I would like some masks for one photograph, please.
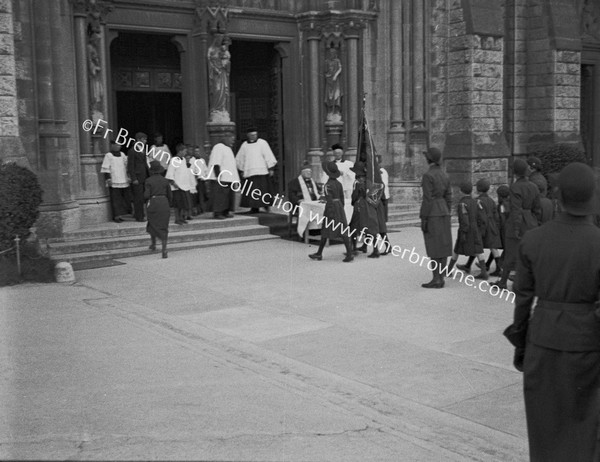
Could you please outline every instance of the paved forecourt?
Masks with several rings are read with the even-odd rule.
[[[501,334],[512,318],[512,303],[456,280],[448,280],[445,289],[429,290],[419,287],[432,276],[426,268],[394,255],[369,260],[363,253],[351,263],[342,263],[343,245],[325,247],[323,262],[308,259],[314,247],[298,242],[274,240],[169,253],[167,261],[154,254],[124,259],[125,265],[77,272],[76,285],[28,285],[0,289],[1,341],[4,368],[0,398],[5,410],[0,429],[2,458],[148,459],[266,461],[468,461],[516,461],[528,459],[521,375],[511,368],[512,350]],[[423,240],[418,227],[390,234],[391,243],[424,256]]]

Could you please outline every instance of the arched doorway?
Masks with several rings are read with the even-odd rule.
[[[144,132],[148,134],[148,142],[152,144],[154,132],[161,132],[174,153],[175,144],[183,140],[182,106],[181,87],[182,78],[179,52],[168,35],[126,32],[120,32],[117,38],[111,43],[110,52],[112,75],[113,101],[118,127],[126,129],[132,138],[136,132]]]

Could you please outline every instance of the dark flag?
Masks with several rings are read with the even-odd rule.
[[[363,106],[361,123],[358,136],[358,145],[357,161],[361,161],[366,164],[367,172],[366,180],[367,190],[367,201],[372,205],[376,206],[382,197],[384,185],[382,180],[380,168],[376,158],[377,155],[373,140],[370,133],[368,124]]]

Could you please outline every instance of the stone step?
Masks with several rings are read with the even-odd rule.
[[[127,236],[146,235],[146,222],[126,221],[122,223],[109,222],[98,226],[82,228],[83,229],[65,233],[61,238],[50,238],[46,240],[49,245],[58,243],[105,238],[119,238]],[[203,230],[229,228],[239,226],[255,225],[258,224],[258,218],[250,216],[236,216],[233,218],[223,220],[219,220],[203,216],[199,216],[191,220],[185,225],[176,225],[172,217],[169,226],[169,232],[174,233],[183,229],[188,230]]]
[[[72,263],[78,263],[107,260],[111,260],[143,255],[153,254],[160,259],[160,242],[157,246],[157,251],[153,252],[148,249],[149,239],[147,239],[144,245],[135,247],[72,253],[64,254],[57,254],[50,257],[56,261],[64,261]],[[201,241],[189,241],[172,243],[169,237],[168,252],[183,250],[196,249],[212,246],[237,244],[258,241],[273,239],[278,239],[278,237],[270,234],[262,234],[260,235],[240,236],[236,237],[218,238]]]
[[[144,231],[144,234],[129,235],[114,237],[103,237],[65,242],[57,242],[50,245],[49,250],[51,257],[56,254],[63,254],[87,252],[122,249],[138,247],[148,245],[149,237]],[[233,226],[220,228],[204,229],[191,229],[184,225],[176,231],[169,233],[169,243],[176,243],[228,238],[250,236],[257,236],[270,234],[267,227],[256,224],[247,226]]]

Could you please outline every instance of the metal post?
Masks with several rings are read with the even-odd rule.
[[[18,235],[15,237],[16,247],[17,267],[18,275],[21,276],[21,271],[20,252],[20,247],[19,245],[20,239]]]

